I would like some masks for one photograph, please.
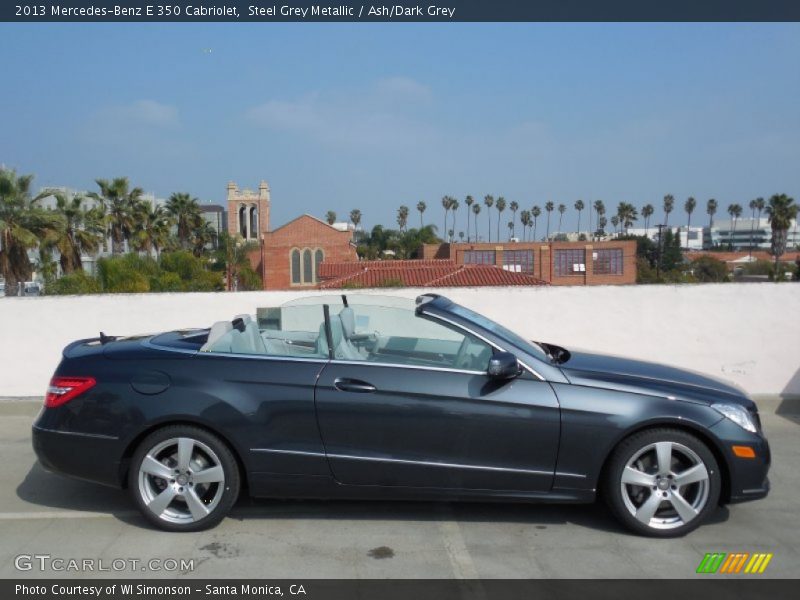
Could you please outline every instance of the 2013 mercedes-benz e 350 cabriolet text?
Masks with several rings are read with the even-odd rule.
[[[761,498],[768,494],[770,453],[754,402],[736,387],[704,375],[652,363],[569,350],[552,344],[528,341],[491,320],[444,297],[426,293],[415,301],[367,295],[306,298],[198,329],[119,339],[103,335],[67,345],[33,429],[33,445],[44,468],[128,490],[145,517],[163,530],[192,531],[214,526],[229,512],[243,486],[254,497],[592,502],[600,494],[620,521],[635,532],[660,538],[682,535],[697,527],[722,504]]]

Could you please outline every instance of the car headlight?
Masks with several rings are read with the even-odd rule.
[[[713,404],[712,408],[720,413],[744,429],[755,434],[757,431],[757,426],[751,414],[745,409],[738,405],[730,404]]]

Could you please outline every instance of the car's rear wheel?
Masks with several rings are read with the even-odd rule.
[[[219,437],[203,429],[190,426],[168,426],[152,433],[143,440],[133,455],[129,477],[129,489],[137,505],[147,519],[161,529],[172,531],[196,531],[212,527],[220,522],[230,510],[237,499],[240,487],[240,477],[236,460],[229,448]]]
[[[721,486],[721,476],[714,455],[698,437],[681,430],[661,428],[639,432],[622,441],[613,453],[607,467],[603,490],[605,498],[612,512],[622,523],[635,532],[654,537],[677,537],[694,530],[717,508]]]

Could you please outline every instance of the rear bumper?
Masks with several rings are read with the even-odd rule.
[[[118,488],[121,486],[119,462],[109,458],[117,455],[119,440],[114,437],[55,430],[49,429],[34,425],[32,431],[33,449],[40,463],[46,470],[81,479]]]

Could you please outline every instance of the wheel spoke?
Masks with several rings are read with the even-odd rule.
[[[652,493],[649,497],[637,510],[635,516],[639,521],[649,526],[650,521],[654,515],[660,504],[662,499],[657,493]]]
[[[176,492],[170,485],[148,503],[148,509],[152,511],[155,514],[159,516],[163,513],[170,504],[176,495]]]
[[[685,524],[687,523],[696,517],[698,513],[677,491],[673,491],[670,496],[669,501],[675,509]]]
[[[166,465],[159,461],[151,455],[147,455],[142,462],[141,466],[141,470],[146,473],[165,480],[169,480],[173,476],[173,471]]]
[[[627,484],[645,487],[652,487],[655,483],[655,477],[644,472],[629,466],[626,466],[622,474],[622,483]]]
[[[214,466],[195,473],[192,476],[192,480],[195,484],[200,483],[220,483],[224,481],[224,472],[221,466]]]
[[[676,485],[681,486],[708,480],[709,476],[707,469],[703,463],[699,463],[679,473],[674,476],[674,481]]]
[[[658,469],[659,474],[665,475],[670,473],[671,469],[672,449],[672,442],[659,442],[655,444],[656,450]]]
[[[202,502],[193,488],[187,487],[185,490],[184,497],[188,507],[194,519],[199,520],[209,514],[207,507]]]
[[[192,457],[194,446],[194,441],[190,438],[178,438],[178,468],[184,471],[188,469]]]

